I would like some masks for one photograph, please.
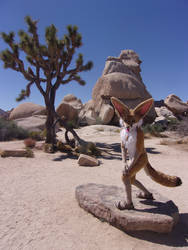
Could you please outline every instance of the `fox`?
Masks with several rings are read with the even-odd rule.
[[[120,134],[121,140],[121,150],[123,166],[122,179],[125,187],[126,199],[115,204],[119,210],[126,210],[134,209],[132,198],[132,184],[142,191],[137,195],[138,198],[145,199],[154,199],[153,195],[141,182],[136,179],[136,174],[142,169],[144,169],[147,175],[151,177],[151,179],[158,183],[167,187],[176,187],[181,185],[182,181],[179,177],[175,176],[171,176],[158,171],[153,168],[149,162],[144,144],[144,134],[142,128],[143,119],[152,107],[154,101],[153,98],[148,99],[139,104],[134,109],[130,109],[123,103],[118,99],[114,97],[111,97],[111,102],[117,114],[120,119],[121,130]],[[126,159],[128,154],[129,160]]]

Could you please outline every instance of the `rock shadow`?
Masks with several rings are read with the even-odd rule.
[[[52,160],[55,161],[61,161],[66,159],[70,159],[77,160],[78,158],[79,157],[70,153],[65,153],[67,154],[63,153],[57,157]]]

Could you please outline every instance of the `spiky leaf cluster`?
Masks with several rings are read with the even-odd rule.
[[[21,91],[20,95],[16,100],[21,100],[30,95],[30,87],[35,84],[45,98],[50,98],[50,93],[56,91],[61,84],[65,84],[73,80],[78,82],[79,84],[84,85],[85,83],[83,79],[79,75],[80,72],[90,70],[94,64],[90,61],[84,65],[83,55],[80,53],[75,61],[75,67],[71,68],[73,57],[77,50],[82,44],[82,38],[80,33],[78,33],[78,27],[69,25],[67,28],[67,34],[64,35],[62,39],[58,39],[56,27],[53,24],[46,28],[45,35],[46,44],[40,44],[39,37],[37,30],[37,21],[33,20],[27,15],[25,19],[28,27],[28,31],[21,30],[18,32],[19,38],[19,42],[15,43],[15,35],[13,31],[8,34],[2,32],[1,36],[5,43],[9,45],[9,49],[4,50],[0,54],[0,58],[4,63],[4,67],[12,69],[22,73],[28,82],[26,89]],[[26,60],[27,60],[31,66],[27,67],[20,57],[20,51],[24,52]]]

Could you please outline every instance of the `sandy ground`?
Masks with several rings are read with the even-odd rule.
[[[188,156],[187,151],[170,146],[160,145],[160,139],[147,139],[145,143],[147,148],[150,161],[155,168],[166,173],[173,175],[177,175],[183,179],[183,186],[176,188],[166,188],[155,183],[142,171],[138,174],[138,178],[148,187],[155,190],[173,200],[179,208],[180,216],[180,220],[174,229],[170,234],[160,234],[149,232],[126,233],[106,223],[99,220],[79,207],[75,198],[75,188],[79,185],[89,183],[100,183],[108,185],[113,185],[124,186],[121,182],[121,157],[119,151],[119,135],[117,132],[89,131],[80,130],[80,135],[87,140],[93,141],[97,142],[99,146],[104,147],[111,153],[105,157],[100,157],[101,165],[98,167],[81,167],[77,165],[77,160],[73,158],[68,158],[66,154],[59,153],[53,154],[47,154],[37,150],[35,152],[35,158],[0,158],[0,250],[7,250],[93,250],[152,249],[188,249],[188,197],[187,193],[188,187]],[[23,142],[1,142],[0,147],[5,149],[18,148],[23,147]]]

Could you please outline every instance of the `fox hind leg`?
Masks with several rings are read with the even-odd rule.
[[[147,190],[142,183],[138,181],[135,177],[135,175],[132,179],[131,177],[131,184],[132,184],[141,190],[141,191],[137,196],[138,198],[145,199],[154,199],[152,193]]]

